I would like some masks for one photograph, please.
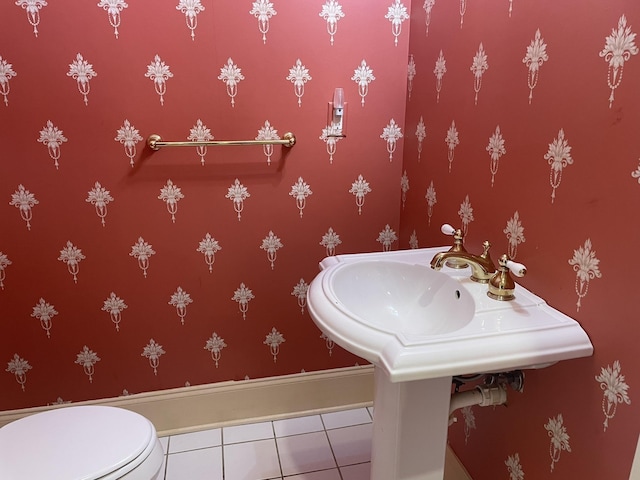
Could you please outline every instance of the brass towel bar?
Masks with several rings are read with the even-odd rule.
[[[295,135],[290,132],[286,132],[282,139],[264,140],[223,140],[201,141],[163,141],[159,135],[155,134],[150,135],[147,140],[147,145],[153,150],[158,150],[164,147],[183,147],[216,146],[234,146],[257,145],[283,145],[287,147],[292,147],[296,142]]]

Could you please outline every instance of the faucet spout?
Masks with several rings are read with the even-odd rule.
[[[443,267],[446,261],[451,260],[457,260],[462,263],[466,263],[470,266],[472,271],[471,280],[481,283],[488,283],[491,278],[496,271],[495,266],[489,255],[488,251],[490,246],[489,242],[483,242],[484,251],[482,255],[475,255],[468,252],[453,252],[455,251],[440,252],[433,257],[430,264],[432,269],[439,270]]]

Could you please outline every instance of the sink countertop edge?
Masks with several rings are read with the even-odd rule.
[[[347,338],[342,329],[335,328],[335,325],[331,325],[319,319],[321,319],[336,312],[330,311],[324,311],[317,306],[322,304],[322,302],[313,302],[314,295],[324,295],[322,285],[318,285],[321,279],[317,278],[312,281],[308,290],[308,296],[307,307],[311,317],[318,328],[334,342],[344,349],[374,364],[380,362],[380,356],[375,350],[358,345],[355,346],[351,340],[347,341]],[[377,340],[375,344],[378,348],[381,352],[386,342]],[[387,340],[391,336],[387,334]],[[362,332],[366,334],[370,332]]]
[[[468,374],[485,373],[530,368],[570,359],[590,356],[593,352],[593,347],[588,337],[579,326],[570,324],[535,332],[514,332],[504,333],[492,339],[491,355],[487,355],[487,349],[477,338],[463,339],[457,338],[424,348],[406,348],[394,336],[394,341],[388,342],[380,355],[380,361],[392,382],[397,382]],[[545,348],[534,353],[527,353],[522,347],[536,342],[541,343],[544,335]],[[442,361],[447,358],[456,357],[456,361]],[[571,344],[571,348],[566,347],[567,342]]]

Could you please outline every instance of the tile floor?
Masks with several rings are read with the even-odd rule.
[[[369,480],[372,430],[372,411],[368,408],[356,409],[296,418],[220,428],[185,434],[176,435],[160,438],[166,454],[159,480]]]

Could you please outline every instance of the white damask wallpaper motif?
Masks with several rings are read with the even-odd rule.
[[[609,107],[612,107],[614,100],[614,92],[621,84],[625,62],[629,61],[632,55],[637,55],[639,51],[635,43],[636,33],[632,31],[631,26],[628,26],[626,16],[623,14],[618,21],[617,28],[612,28],[612,32],[605,40],[605,46],[598,54],[608,63],[607,80],[607,84],[611,91],[609,99]]]

